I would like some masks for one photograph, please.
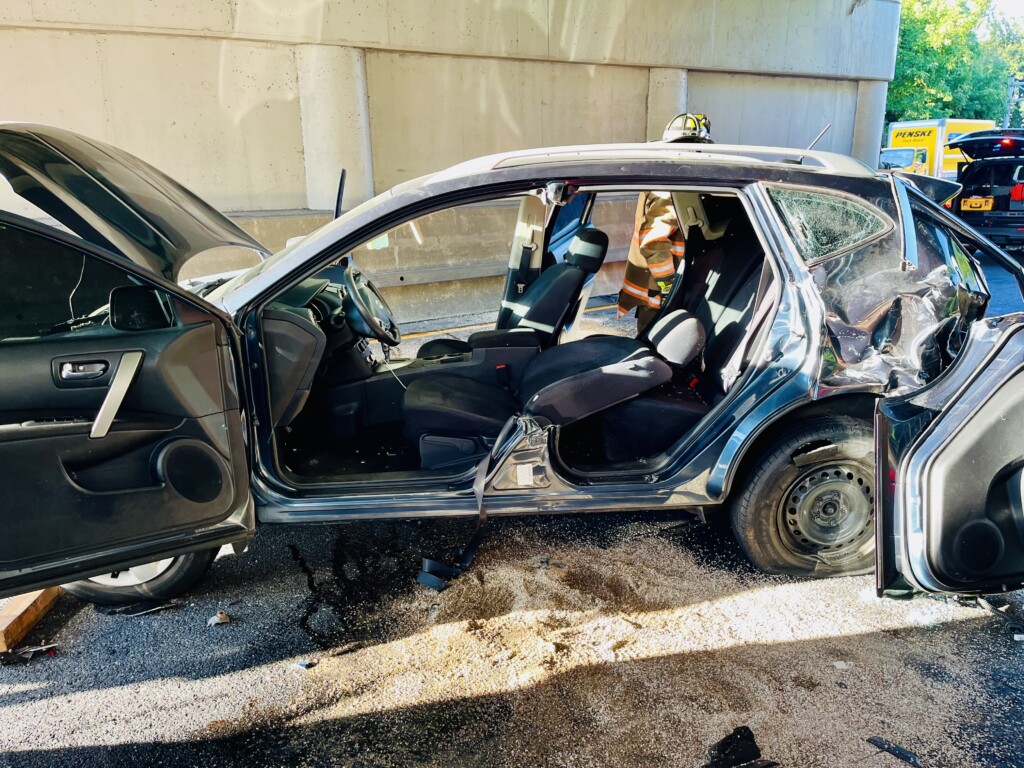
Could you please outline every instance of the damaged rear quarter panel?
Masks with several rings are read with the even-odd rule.
[[[910,391],[922,385],[923,355],[927,354],[941,323],[957,313],[957,285],[949,264],[935,250],[915,248],[918,258],[907,260],[904,245],[905,231],[915,236],[914,227],[906,227],[890,181],[879,179],[861,180],[840,191],[849,193],[877,209],[895,224],[886,234],[806,266],[825,310],[818,373],[809,394],[816,399],[847,390],[895,393]]]

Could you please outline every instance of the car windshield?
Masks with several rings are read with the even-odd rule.
[[[903,168],[912,164],[914,160],[914,151],[910,148],[902,149],[886,149],[881,152],[880,161],[880,167],[899,168]]]
[[[286,247],[247,270],[235,276],[207,294],[206,298],[214,301],[255,279],[286,258],[309,239],[318,237],[324,233],[339,227],[361,215],[366,211],[375,207],[382,201],[392,196],[397,188],[393,188],[384,192],[346,212],[336,219],[329,222],[305,237],[296,239],[289,243]]]

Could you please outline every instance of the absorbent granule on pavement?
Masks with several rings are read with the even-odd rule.
[[[346,745],[336,744],[338,764],[409,765],[555,765],[562,766],[701,765],[708,746],[744,723],[753,730],[765,757],[791,767],[846,764],[896,765],[890,756],[877,757],[865,738],[877,735],[916,753],[930,766],[972,765],[971,725],[983,716],[974,705],[983,696],[970,670],[981,662],[975,625],[986,620],[982,611],[943,601],[894,602],[875,599],[870,577],[807,581],[769,577],[707,561],[654,526],[643,527],[604,547],[589,541],[553,540],[525,526],[486,544],[472,570],[440,595],[424,588],[381,610],[398,620],[388,639],[340,656],[328,656],[311,672],[303,695],[318,703],[311,711],[297,702],[295,728],[344,734]]]

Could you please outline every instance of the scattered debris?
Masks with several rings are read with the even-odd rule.
[[[727,736],[710,747],[707,754],[709,761],[703,768],[738,768],[751,765],[762,766],[773,766],[778,764],[760,761],[762,754],[760,749],[750,728],[744,725],[736,728]]]
[[[306,670],[310,669],[316,666],[319,663],[315,660],[305,660],[301,661],[295,662],[295,666],[301,669]]]
[[[1024,622],[1010,612],[1010,608],[1009,604],[1005,604],[997,606],[984,597],[980,596],[976,598],[976,604],[991,614],[999,618],[1005,622],[1007,630],[1014,636],[1014,640],[1019,640],[1018,635],[1024,635]]]
[[[549,565],[549,556],[546,554],[544,554],[539,557],[538,567],[543,570],[547,569]]]
[[[348,642],[329,651],[330,656],[335,657],[343,656],[363,649],[372,643],[365,640],[357,640],[355,641]]]
[[[852,665],[844,661],[834,661],[833,666],[838,670],[845,670],[851,667]]]
[[[161,612],[165,610],[176,609],[184,605],[184,601],[177,599],[169,600],[148,600],[117,607],[102,607],[96,606],[96,610],[105,615],[120,615],[134,617]]]
[[[472,564],[487,531],[488,519],[485,509],[481,505],[475,530],[468,544],[464,547],[455,547],[448,556],[426,557],[422,558],[422,566],[416,580],[420,584],[440,593],[449,587],[452,581],[462,575]],[[449,564],[453,560],[455,565]]]
[[[915,754],[878,736],[867,737],[866,741],[880,751],[890,754],[903,762],[916,768],[923,768],[920,761],[919,757]]]
[[[207,621],[207,626],[210,627],[221,624],[225,624],[232,621],[232,617],[224,611],[219,611]]]
[[[12,650],[28,633],[35,624],[48,612],[62,592],[61,587],[51,587],[43,590],[22,594],[0,602],[0,652]]]
[[[38,655],[43,654],[50,656],[55,656],[56,643],[34,646],[23,646],[4,653],[0,653],[0,659],[4,664],[15,663],[26,663]]]

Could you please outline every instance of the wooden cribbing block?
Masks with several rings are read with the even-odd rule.
[[[14,597],[0,607],[0,652],[12,651],[29,631],[50,609],[63,590],[59,587],[50,587],[43,590],[28,593]]]

